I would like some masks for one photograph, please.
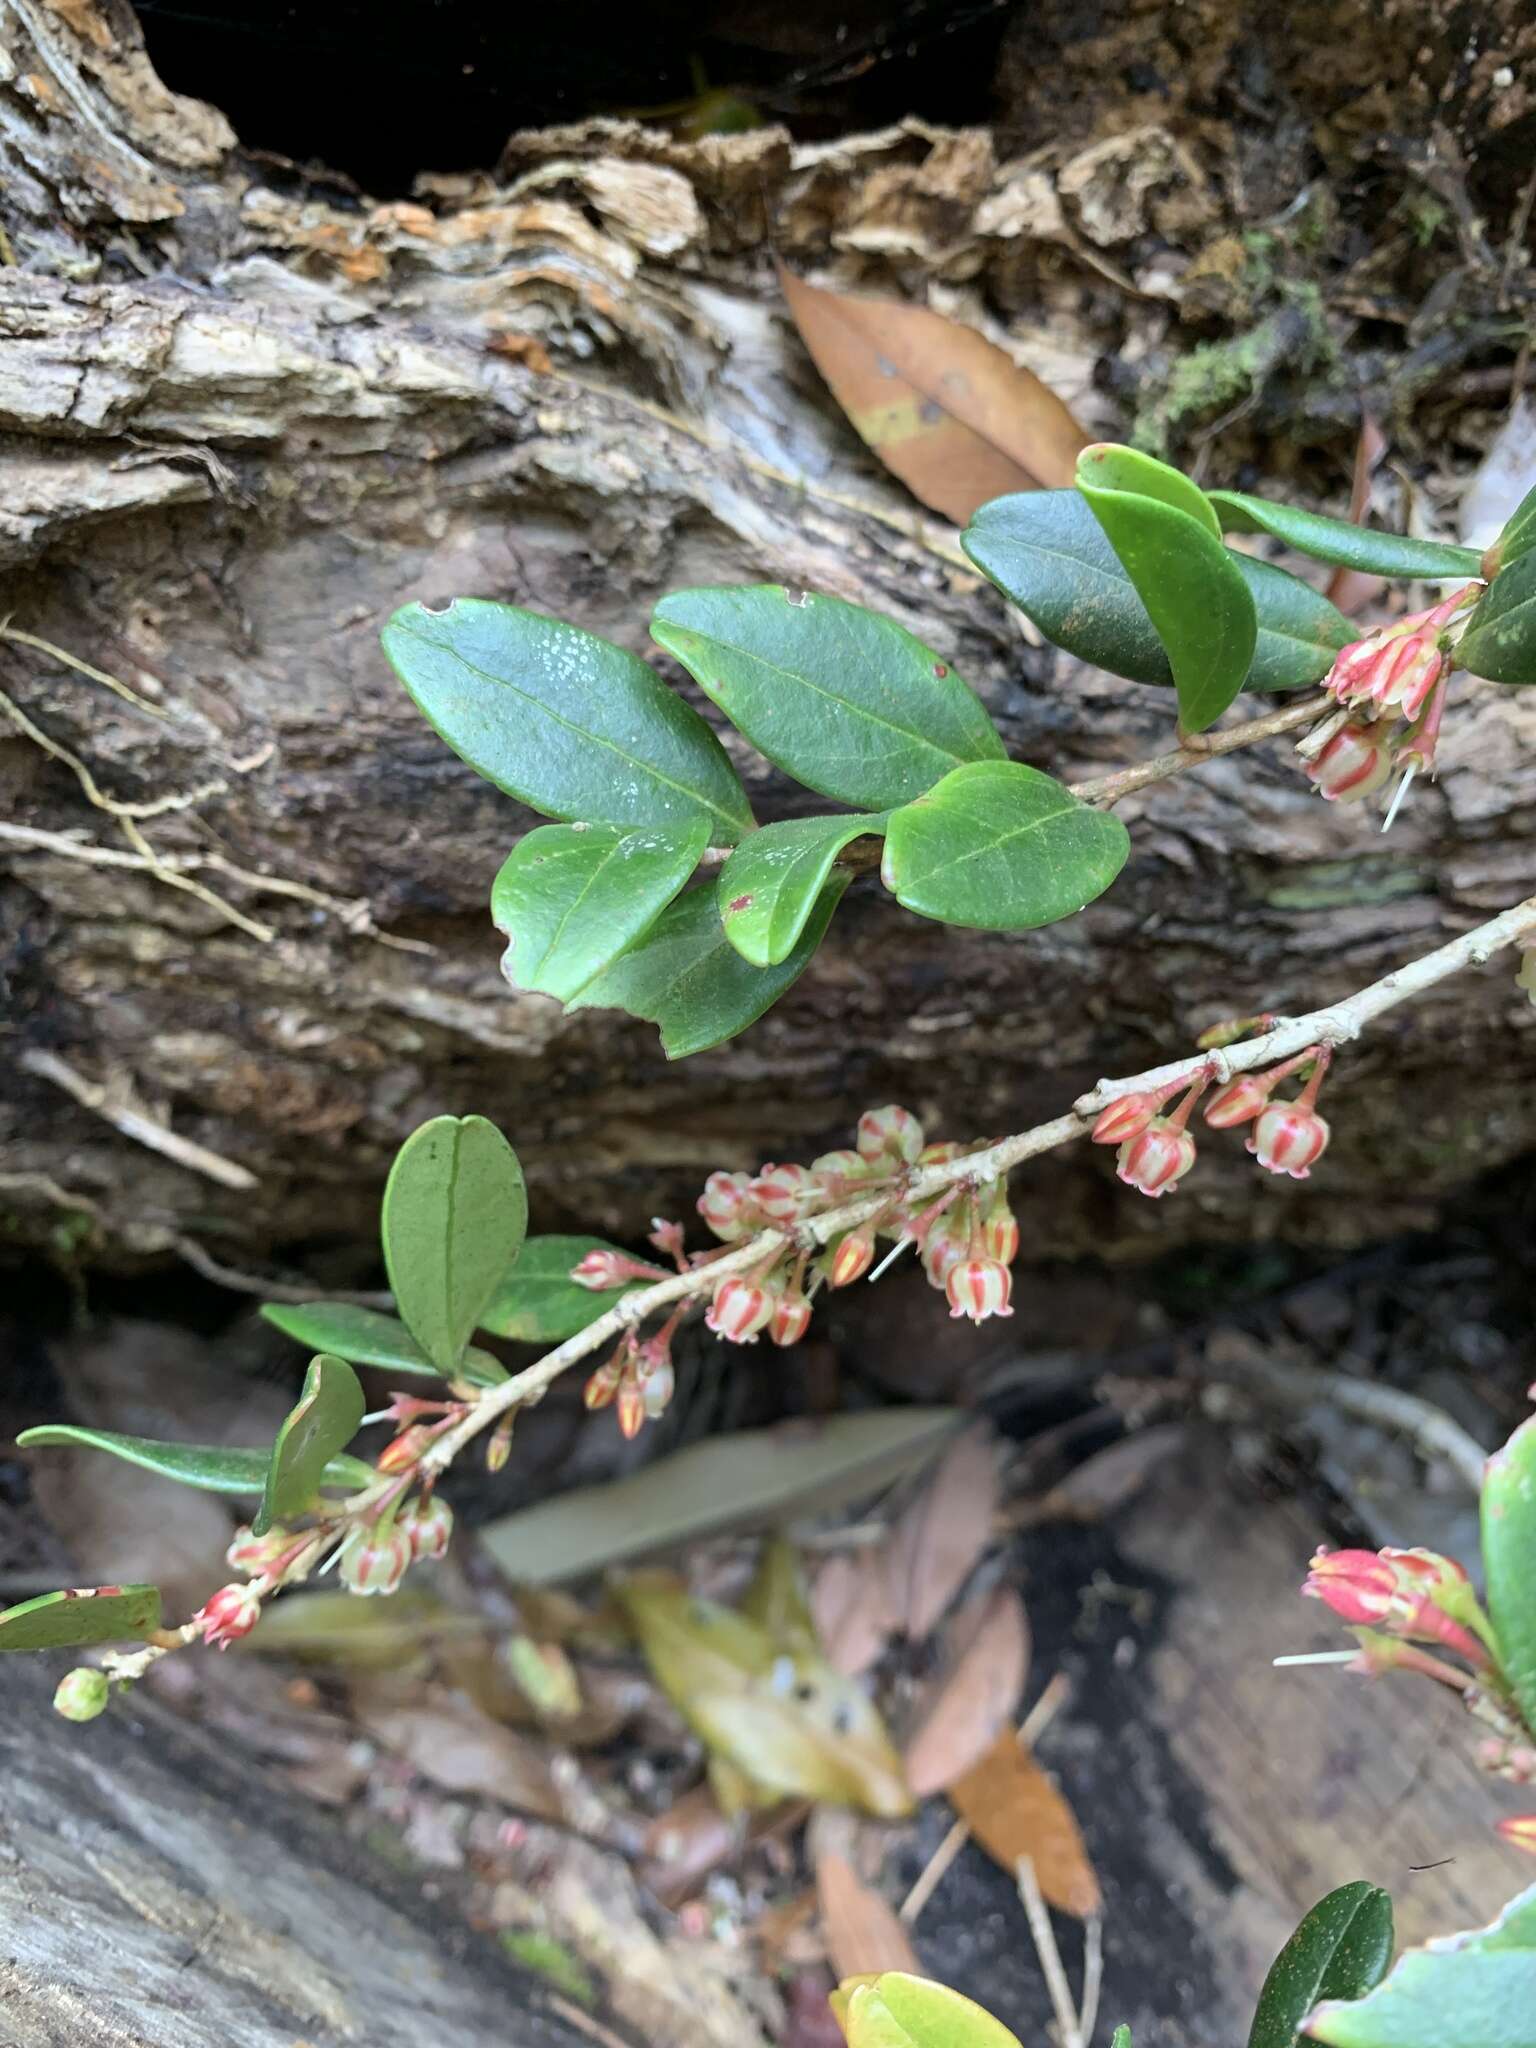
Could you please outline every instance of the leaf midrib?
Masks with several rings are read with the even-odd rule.
[[[1052,811],[1026,824],[1012,828],[985,846],[976,848],[936,867],[931,867],[918,879],[926,883],[972,861],[996,852],[1002,847],[1077,811],[1090,815],[1099,815],[1086,806],[1070,798]]]

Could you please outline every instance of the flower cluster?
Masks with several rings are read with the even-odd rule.
[[[1304,1180],[1329,1143],[1330,1127],[1315,1107],[1316,1096],[1330,1061],[1329,1049],[1313,1046],[1264,1073],[1242,1074],[1222,1085],[1205,1105],[1204,1120],[1214,1130],[1253,1124],[1246,1148],[1266,1170]],[[1091,1133],[1093,1142],[1116,1145],[1118,1178],[1155,1199],[1172,1190],[1196,1162],[1197,1145],[1187,1126],[1194,1109],[1211,1084],[1211,1074],[1202,1072],[1190,1083],[1182,1079],[1157,1092],[1135,1091],[1114,1099],[1098,1116]],[[1273,1102],[1273,1089],[1282,1081],[1308,1064],[1312,1069],[1299,1097]],[[1182,1098],[1171,1114],[1162,1114],[1165,1104],[1182,1091]]]
[[[1404,618],[1342,648],[1322,686],[1350,715],[1306,765],[1305,775],[1328,801],[1362,798],[1381,786],[1396,768],[1411,772],[1431,772],[1453,661],[1452,621],[1482,590],[1475,582],[1430,609]]]

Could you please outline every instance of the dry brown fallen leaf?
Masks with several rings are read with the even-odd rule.
[[[1027,1679],[1030,1644],[1028,1622],[1022,1602],[1013,1587],[1000,1586],[969,1601],[956,1617],[947,1646],[946,1672],[905,1750],[904,1769],[910,1789],[920,1798],[947,1788],[985,1757],[1002,1730],[1011,1733],[1016,1710]]]
[[[365,1729],[383,1747],[399,1755],[441,1791],[488,1797],[536,1818],[563,1823],[567,1819],[566,1804],[555,1784],[552,1753],[542,1744],[503,1727],[477,1711],[469,1701],[447,1697],[428,1705],[364,1707],[359,1716]]]
[[[831,292],[795,277],[779,263],[778,274],[792,317],[817,367],[860,437],[921,501],[963,526],[982,503],[1007,492],[1072,484],[1077,454],[1089,439],[1066,406],[1042,381],[977,332],[923,307]]]
[[[817,1635],[832,1666],[846,1676],[859,1675],[877,1661],[898,1621],[890,1606],[885,1555],[881,1546],[867,1544],[829,1558],[817,1575],[811,1591],[811,1608]]]
[[[1022,1856],[1032,1859],[1042,1894],[1051,1905],[1084,1919],[1100,1910],[1101,1892],[1073,1811],[1051,1777],[1044,1772],[1012,1730],[1005,1730],[982,1761],[948,1788],[948,1797],[982,1846],[1012,1877]]]
[[[996,1455],[990,1431],[983,1426],[968,1431],[951,1445],[887,1539],[886,1554],[888,1599],[896,1623],[913,1641],[925,1640],[984,1551],[991,1536],[999,1492]]]
[[[1386,436],[1373,417],[1363,410],[1354,460],[1351,497],[1348,518],[1352,523],[1363,524],[1369,506],[1373,474],[1387,447]],[[1338,565],[1332,572],[1324,593],[1345,615],[1353,615],[1371,601],[1386,587],[1384,578]]]
[[[1021,1525],[1053,1520],[1096,1522],[1117,1511],[1139,1492],[1153,1472],[1184,1445],[1187,1433],[1183,1422],[1169,1422],[1138,1429],[1090,1456],[1035,1502],[1019,1517]]]
[[[921,1967],[897,1914],[884,1898],[861,1880],[845,1857],[834,1853],[823,1853],[816,1862],[816,1883],[823,1930],[835,1977],[840,1981],[848,1976],[897,1971],[921,1974]]]

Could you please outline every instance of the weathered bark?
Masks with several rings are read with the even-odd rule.
[[[475,1108],[512,1134],[530,1170],[539,1225],[626,1228],[686,1199],[709,1167],[840,1143],[861,1105],[903,1098],[956,1132],[1000,1131],[1060,1109],[1085,1082],[1178,1050],[1210,1016],[1334,997],[1530,889],[1536,794],[1529,702],[1484,688],[1455,710],[1439,789],[1421,792],[1385,848],[1358,811],[1312,801],[1283,750],[1232,758],[1126,805],[1135,851],[1117,888],[1079,920],[1015,940],[923,924],[861,882],[804,980],[766,1021],[732,1047],[667,1070],[650,1027],[507,992],[485,906],[491,875],[528,818],[474,777],[423,726],[382,662],[376,630],[399,601],[469,592],[527,603],[641,648],[655,595],[686,583],[782,579],[878,605],[923,634],[981,693],[1015,755],[1064,774],[1127,762],[1168,739],[1168,697],[1085,672],[1033,645],[937,524],[872,469],[820,389],[779,309],[765,248],[765,205],[786,253],[1007,323],[1010,343],[1099,429],[1116,418],[1092,383],[1105,297],[1073,247],[1221,211],[1193,158],[1163,151],[1145,188],[1117,161],[999,165],[987,134],[913,130],[794,154],[780,130],[686,146],[624,124],[516,139],[500,182],[438,179],[434,205],[340,209],[260,187],[215,114],[168,97],[143,62],[126,8],[29,3],[6,16],[13,76],[0,89],[13,267],[0,273],[0,430],[5,434],[0,610],[153,701],[137,708],[27,643],[0,642],[0,685],[35,731],[0,720],[6,958],[13,1054],[44,1049],[255,1177],[236,1188],[140,1145],[13,1058],[0,1085],[0,1136],[12,1229],[38,1241],[72,1208],[103,1258],[189,1245],[234,1267],[315,1237],[367,1238],[386,1159],[419,1117]],[[1536,1096],[1516,1087],[1518,998],[1503,963],[1428,1002],[1343,1063],[1331,1170],[1281,1201],[1229,1144],[1173,1209],[1111,1199],[1101,1156],[1054,1161],[1046,1198],[1024,1201],[1036,1254],[1170,1241],[1169,1231],[1345,1239],[1429,1220],[1445,1194],[1536,1141]],[[743,757],[760,817],[790,814],[806,797]]]
[[[349,1842],[332,1820],[237,1758],[148,1707],[120,1706],[89,1728],[71,1728],[50,1712],[47,1676],[34,1659],[13,1657],[0,1661],[0,1894],[6,1934],[0,1961],[0,2042],[10,2048],[262,2048],[334,2048],[389,2042],[408,2048],[581,2048],[591,2037],[562,2014],[543,1985]]]

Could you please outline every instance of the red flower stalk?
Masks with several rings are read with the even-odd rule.
[[[580,1286],[595,1291],[605,1291],[620,1287],[632,1280],[658,1281],[669,1277],[663,1269],[635,1259],[620,1251],[600,1246],[588,1252],[571,1270],[569,1278]]]

